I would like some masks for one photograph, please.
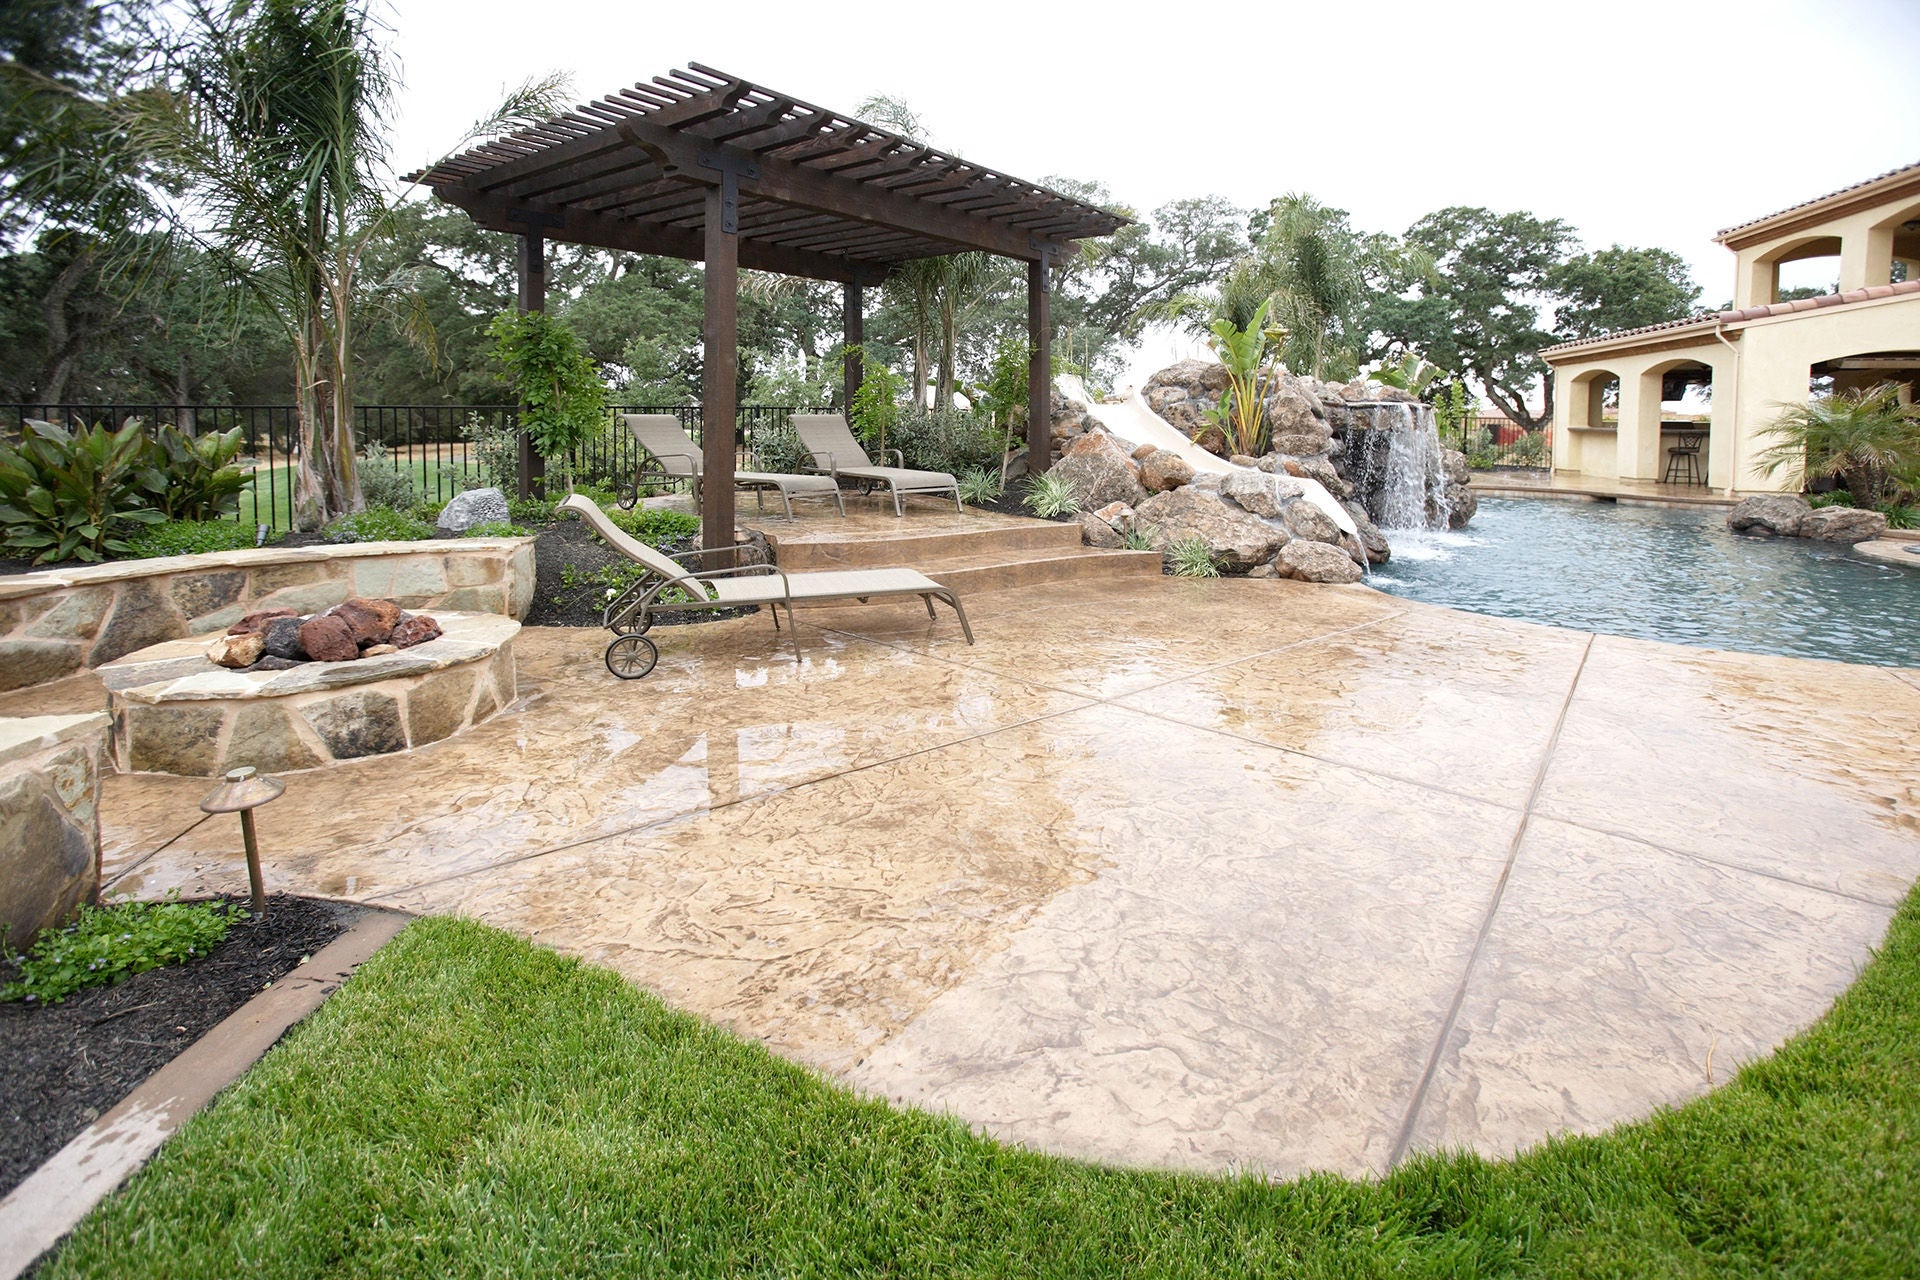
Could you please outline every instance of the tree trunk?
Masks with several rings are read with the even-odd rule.
[[[95,255],[91,247],[81,251],[58,275],[40,305],[47,336],[47,350],[40,383],[39,397],[48,404],[58,404],[64,399],[72,372],[85,345],[87,334],[72,332],[65,305],[92,267]]]
[[[951,298],[942,298],[939,315],[941,329],[938,383],[935,389],[934,405],[935,409],[945,409],[951,405],[956,349],[956,318]]]

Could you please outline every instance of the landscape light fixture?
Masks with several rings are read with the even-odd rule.
[[[207,814],[236,812],[240,814],[251,893],[250,910],[256,916],[264,916],[265,898],[253,809],[277,799],[285,790],[284,782],[268,775],[260,774],[251,766],[228,771],[221,783],[201,802],[200,807]]]

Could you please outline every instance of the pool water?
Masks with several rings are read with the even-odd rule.
[[[1409,598],[1489,614],[1570,628],[1723,649],[1920,668],[1920,571],[1868,560],[1834,544],[1733,535],[1725,527],[1725,511],[1659,508],[1543,499],[1483,498],[1470,528],[1457,532],[1387,531],[1393,558],[1370,575],[1371,586]]]

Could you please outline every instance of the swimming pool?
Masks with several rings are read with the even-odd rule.
[[[1484,497],[1472,525],[1460,532],[1388,531],[1393,558],[1370,575],[1371,585],[1393,594],[1482,613],[1598,632],[1724,649],[1920,668],[1920,571],[1858,558],[1847,547],[1795,539],[1756,538],[1728,533],[1723,511]]]

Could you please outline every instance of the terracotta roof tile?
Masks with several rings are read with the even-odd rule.
[[[1920,293],[1920,280],[1911,280],[1893,284],[1871,286],[1839,293],[1714,313],[1705,313],[1673,321],[1579,339],[1544,348],[1541,354],[1546,355],[1671,330],[1682,330],[1696,326],[1704,329],[1711,324],[1739,324],[1780,315],[1799,313],[1852,304],[1894,296]]]
[[[1811,207],[1832,199],[1888,179],[1920,169],[1920,161],[1890,170],[1867,179],[1776,211],[1767,215],[1720,230],[1713,239],[1719,241],[1787,214]]]

